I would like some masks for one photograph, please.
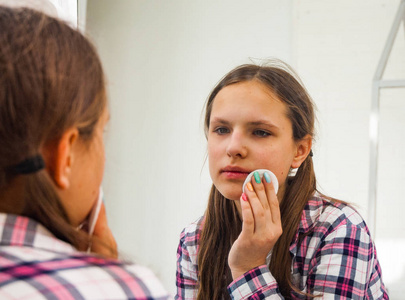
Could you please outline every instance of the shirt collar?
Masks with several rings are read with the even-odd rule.
[[[301,219],[299,224],[298,229],[292,242],[290,246],[290,251],[293,252],[297,245],[299,235],[303,235],[309,233],[318,221],[323,209],[324,200],[317,191],[312,198],[307,202],[303,211],[301,215]]]
[[[34,220],[27,217],[10,214],[0,213],[0,246],[19,246],[40,248],[58,252],[76,252],[75,248],[71,245],[63,241],[58,239],[47,229],[39,223]]]

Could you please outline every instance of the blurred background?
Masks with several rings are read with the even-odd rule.
[[[203,132],[203,107],[208,94],[222,76],[237,65],[251,62],[260,64],[271,58],[279,58],[292,65],[302,79],[317,106],[318,123],[314,151],[314,161],[320,190],[328,195],[354,204],[372,228],[384,279],[392,299],[403,299],[405,274],[405,238],[404,205],[405,183],[403,150],[405,146],[405,88],[381,89],[379,100],[379,130],[377,159],[371,163],[378,167],[375,186],[370,186],[370,121],[373,78],[401,0],[395,0],[253,0],[249,1],[215,0],[116,0],[52,0],[54,4],[96,44],[105,68],[110,102],[111,120],[106,134],[107,162],[103,185],[109,220],[123,256],[153,269],[171,293],[175,293],[176,252],[181,230],[204,213],[211,184],[206,161],[206,142]],[[405,80],[405,38],[403,21],[396,36],[383,78]],[[369,205],[372,190],[376,191],[376,205]]]

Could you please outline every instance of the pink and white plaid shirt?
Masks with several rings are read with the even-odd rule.
[[[376,250],[367,227],[361,216],[352,208],[346,204],[331,202],[317,194],[309,200],[303,212],[296,236],[289,249],[292,257],[292,278],[295,284],[301,291],[322,296],[314,299],[389,299],[381,275],[381,269],[377,259]],[[198,284],[197,260],[200,234],[202,229],[203,217],[191,224],[182,231],[177,254],[177,294],[175,299],[196,299]],[[228,291],[232,299],[284,299],[279,291],[278,286],[267,265],[262,265],[246,273],[232,282],[228,287]],[[305,299],[305,297],[292,292],[291,297],[295,299]]]
[[[150,270],[143,267],[115,260],[105,259],[78,251],[69,244],[57,239],[42,225],[26,217],[0,213],[0,299],[128,299],[170,299],[161,284]]]

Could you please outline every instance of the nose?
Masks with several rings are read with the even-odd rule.
[[[242,158],[246,157],[248,151],[246,143],[246,139],[244,138],[242,133],[235,131],[230,135],[230,136],[226,151],[228,156],[234,158]]]

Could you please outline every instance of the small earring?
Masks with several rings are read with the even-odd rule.
[[[298,170],[298,168],[290,168],[288,175],[288,177],[295,177]]]

